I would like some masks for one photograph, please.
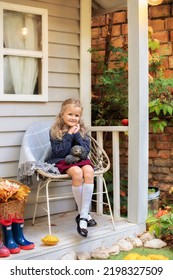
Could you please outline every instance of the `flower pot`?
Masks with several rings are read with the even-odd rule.
[[[160,195],[160,191],[158,187],[154,187],[150,186],[148,188],[148,200],[150,200],[157,199]]]
[[[159,203],[160,191],[158,187],[154,187],[150,186],[148,188],[148,210],[153,212],[158,211],[159,207]]]

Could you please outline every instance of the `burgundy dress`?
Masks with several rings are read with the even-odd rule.
[[[59,170],[61,174],[67,173],[65,171],[71,167],[76,166],[82,167],[86,165],[91,165],[93,168],[93,165],[89,159],[85,159],[87,160],[83,160],[77,163],[69,164],[66,163],[65,160],[62,160],[55,164],[55,165]]]

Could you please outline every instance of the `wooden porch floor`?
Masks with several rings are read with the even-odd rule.
[[[35,243],[35,248],[31,250],[21,250],[21,252],[17,254],[12,254],[6,259],[13,260],[54,260],[61,259],[63,255],[67,254],[67,253],[72,251],[79,252],[90,252],[99,247],[103,246],[108,247],[112,245],[121,238],[136,234],[142,233],[146,229],[144,224],[139,225],[128,223],[125,219],[115,222],[116,229],[114,231],[111,221],[110,216],[105,215],[99,216],[93,212],[92,216],[96,219],[98,225],[92,228],[88,228],[88,238],[83,238],[77,233],[75,219],[77,212],[73,211],[54,215],[51,215],[52,230],[52,234],[58,237],[60,241],[57,245],[53,246],[46,246],[42,244],[41,239],[48,234],[47,216],[45,217],[37,218],[34,227],[31,220],[26,220],[24,226],[23,232],[26,239]]]

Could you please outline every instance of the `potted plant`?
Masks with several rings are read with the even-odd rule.
[[[148,188],[148,200],[150,200],[157,199],[160,195],[160,191],[158,187],[150,186]]]
[[[148,212],[154,212],[158,210],[159,208],[159,201],[160,191],[158,187],[150,186],[148,188]]]

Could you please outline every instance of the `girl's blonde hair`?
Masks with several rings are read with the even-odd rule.
[[[62,139],[63,135],[67,132],[68,132],[69,127],[65,124],[62,117],[64,113],[67,108],[72,106],[73,107],[77,107],[81,109],[81,114],[82,116],[83,108],[80,102],[81,101],[71,98],[66,100],[62,103],[61,110],[57,116],[55,122],[51,128],[50,132],[51,138],[56,139]],[[85,136],[86,132],[86,128],[82,119],[80,117],[79,125],[80,123],[80,131],[79,131],[83,138]]]

